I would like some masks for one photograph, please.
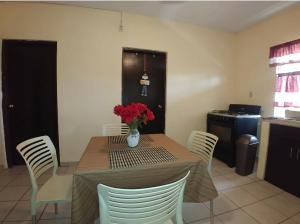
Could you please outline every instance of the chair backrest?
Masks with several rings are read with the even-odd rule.
[[[99,183],[97,187],[98,191],[98,195],[100,203],[100,224],[106,224],[118,223],[121,224],[160,224],[170,219],[175,215],[176,215],[177,224],[183,224],[182,213],[182,209],[183,197],[186,180],[190,172],[190,171],[181,179],[175,182],[161,186],[139,189],[122,189],[110,187]]]
[[[193,130],[195,131],[192,131],[189,137],[187,145],[188,149],[193,152],[198,154],[207,164],[208,171],[211,172],[211,163],[214,149],[216,144],[218,140],[218,137],[212,134],[205,132],[199,131]]]
[[[56,151],[51,139],[47,136],[34,137],[36,138],[29,139],[17,145],[17,149],[25,161],[27,167],[29,171],[30,176],[34,192],[38,187],[36,179],[49,169],[53,167],[53,175],[56,175],[58,165]]]
[[[123,135],[127,135],[129,131],[129,126],[127,124],[123,123],[117,123],[113,124],[104,124],[102,128],[102,135],[105,136],[110,136]]]

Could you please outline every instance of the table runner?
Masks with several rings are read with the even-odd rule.
[[[84,153],[74,174],[73,189],[72,214],[71,224],[87,224],[92,223],[98,218],[99,214],[98,196],[96,188],[99,183],[114,187],[125,188],[140,188],[151,187],[173,182],[177,180],[186,174],[189,169],[191,172],[187,180],[184,197],[184,202],[202,202],[211,200],[218,195],[211,178],[208,172],[205,164],[200,157],[190,152],[185,148],[164,135],[150,135],[153,139],[152,145],[164,147],[166,149],[178,159],[175,162],[155,164],[147,166],[133,167],[118,169],[111,169],[109,166],[109,149],[107,149],[107,138],[101,137],[96,137],[92,138]]]

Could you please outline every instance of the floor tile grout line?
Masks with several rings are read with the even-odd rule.
[[[240,207],[235,208],[227,211],[225,211],[218,214],[214,213],[213,212],[214,216],[224,215],[223,214],[229,213],[236,210],[240,209]],[[206,207],[209,209],[207,206]]]
[[[263,224],[250,215],[240,207],[240,208],[235,209],[230,211],[219,214],[218,216],[219,216],[235,211],[240,210],[250,217],[258,224]]]
[[[201,219],[190,222],[184,222],[187,224],[191,224],[201,221],[208,219],[210,219],[210,217],[206,217],[208,218],[201,218]],[[213,218],[218,220],[221,224],[223,224],[223,221],[219,219],[215,214],[213,217]]]
[[[6,220],[7,218],[12,212],[16,207],[18,203],[18,201],[14,201],[17,202],[15,204],[9,211],[5,216],[3,219],[3,222],[8,221]]]
[[[21,198],[25,196],[23,195],[25,195],[27,191],[25,191],[19,199],[19,200],[14,201],[17,202],[15,204],[9,211],[3,219],[3,222],[6,221],[7,218],[12,212],[16,207]],[[10,182],[4,187],[6,188]]]
[[[259,182],[263,182],[265,180],[259,179],[257,180],[253,180],[253,182],[246,183],[244,184],[238,185],[231,187],[218,190],[216,191],[221,192],[232,189],[239,187],[248,185]],[[245,189],[249,194],[250,192]]]
[[[299,215],[300,215],[300,211],[298,212],[294,215],[292,217]],[[298,223],[297,222],[297,224],[298,224]]]
[[[236,205],[241,208],[249,206],[255,204],[259,202],[263,202],[263,201],[279,195],[280,194],[282,193],[280,192],[277,193],[273,195],[271,195],[261,199],[258,199],[256,198],[257,201],[241,206],[236,204],[236,203],[227,196],[224,194],[225,197]],[[251,196],[252,196],[254,197],[252,193]],[[249,194],[251,193],[247,191]],[[270,207],[269,205],[268,207]]]
[[[289,218],[285,219],[278,223],[279,224],[281,224],[288,220],[290,220],[290,216]],[[293,220],[292,219],[292,221],[293,221]]]
[[[48,220],[46,221],[53,220],[59,220],[64,219],[62,220],[67,219],[65,220],[70,219],[72,218],[70,217],[61,217],[57,218],[58,217],[54,218],[46,218],[48,219],[42,218],[44,219],[40,218],[39,221]]]
[[[270,208],[273,209],[278,212],[282,215],[288,219],[293,217],[294,216],[298,214],[298,213],[295,214],[291,216],[288,216],[288,217],[280,211],[279,210],[272,207],[265,203],[264,202],[264,200],[266,200],[277,196],[284,193],[285,192],[279,192],[275,194],[262,199],[259,199],[256,201],[243,206],[240,206],[238,205],[233,201],[225,195],[224,196],[238,207],[238,209],[242,209],[243,211],[247,213],[247,215],[251,216],[253,218],[250,214],[246,212],[243,208],[253,205],[260,202],[264,203],[264,205],[265,205]],[[235,210],[237,209],[235,209],[225,212],[224,213],[224,214]]]
[[[3,220],[3,222],[8,220],[6,220],[7,218],[12,212],[16,207],[17,206],[19,202],[23,202],[21,200],[25,195],[27,193],[27,189],[17,201],[16,199],[16,204],[14,205],[12,209],[10,209],[10,210],[7,214]],[[26,220],[21,220],[24,221],[28,221]]]
[[[224,194],[225,197],[235,205],[238,207],[235,209],[218,214],[218,215],[214,213],[214,216],[219,216],[230,212],[235,211],[239,209],[241,209],[245,212],[242,208],[259,202],[275,196],[283,192],[279,192],[275,194],[268,197],[262,199],[258,199],[255,197],[258,200],[255,202],[251,203],[244,206],[240,206],[238,205]],[[218,193],[223,193],[221,192],[227,190],[231,189],[238,188],[242,186],[249,185],[257,182],[261,182],[264,180],[252,178],[247,177],[251,180],[252,180],[251,182],[239,185],[237,185],[233,187],[228,188],[218,191]],[[255,219],[247,213],[245,214],[249,215],[252,218],[258,223],[260,223],[259,221]],[[224,176],[230,174],[230,173],[228,173],[227,174],[221,175],[219,176]],[[209,209],[209,207],[204,203],[205,207]],[[249,194],[251,193],[246,190]],[[235,173],[233,170],[232,174],[233,173]],[[254,197],[252,193],[251,195]],[[200,221],[199,219],[198,221]],[[213,180],[213,177],[212,178]]]
[[[248,183],[237,185],[230,187],[222,189],[217,189],[218,193],[220,191],[223,191],[231,189],[238,187],[247,185],[258,182],[263,181],[265,181],[260,179],[256,180],[252,179],[250,180],[254,180]],[[221,175],[224,176],[226,175]],[[213,178],[212,179],[214,182]]]
[[[258,224],[262,224],[262,223],[250,214],[242,208],[241,208],[243,212],[244,212],[250,217],[255,220]]]
[[[274,208],[264,202],[264,199],[262,202],[268,207],[273,209],[281,214],[286,217],[288,218],[286,219],[288,219],[298,214],[299,212],[300,214],[300,210],[296,213],[290,216],[288,216],[284,214],[283,213],[283,212],[276,208]],[[285,192],[282,192],[278,193],[278,194],[268,198],[266,199],[269,199],[273,197],[277,196],[284,193]]]
[[[214,177],[218,177],[223,176],[234,173],[234,171],[229,172],[227,174],[227,172],[223,174],[213,175],[211,175],[212,179]],[[212,172],[213,172],[213,171],[212,170]]]
[[[22,175],[23,172],[26,171],[27,171],[27,172],[24,173],[28,174],[26,173],[29,171],[25,170],[27,169],[25,165],[23,166],[21,166],[25,169],[20,171],[18,173],[10,174],[1,174],[0,172],[0,178],[1,176],[5,176],[16,175],[17,176],[18,175]],[[10,168],[4,168],[7,169],[12,169]]]
[[[3,220],[3,222],[7,222],[5,221],[11,222],[8,220],[6,220],[7,218],[12,212],[16,207],[19,202],[29,201],[31,200],[22,200],[22,199],[31,188],[29,187],[28,186],[28,190],[25,191],[20,198],[20,199],[13,201],[17,203],[9,210],[9,211],[6,215]],[[38,218],[37,223],[41,222],[39,221],[42,220],[54,220],[54,219],[42,219],[42,216],[45,210],[48,205],[48,203],[47,202],[44,206],[44,207]],[[30,216],[31,220],[17,220],[20,221],[32,221],[32,216]],[[69,219],[64,217],[63,217],[61,218],[55,218],[56,221],[58,219]],[[8,183],[4,188],[8,187],[8,185],[12,182],[8,182]],[[11,201],[5,201],[8,202],[13,202]],[[30,215],[31,213],[31,208],[30,210]],[[26,186],[21,186],[24,187]],[[12,179],[11,181],[13,181]],[[21,187],[20,185],[19,187]]]
[[[287,219],[283,219],[285,220],[279,222],[278,224],[279,224],[291,218],[292,217],[294,216],[285,217],[287,216],[280,211],[276,209],[263,202],[263,201],[271,198],[277,196],[283,192],[280,192],[278,193],[275,195],[268,197],[264,199],[262,199],[254,203],[252,203],[246,206],[241,207],[242,210],[248,214],[248,215],[256,220],[255,217],[254,217],[245,210],[243,208],[247,207],[247,206],[255,204],[259,202],[261,202],[265,204],[263,205],[265,205],[270,208],[273,209],[278,212]]]
[[[242,208],[241,208],[244,212],[248,214],[249,216],[258,221],[258,223],[262,223],[260,222],[254,217],[245,210]],[[284,222],[294,216],[288,217],[286,217],[283,213],[283,217],[284,215],[286,219],[283,220],[276,224],[279,224]],[[264,203],[266,206],[271,208],[277,211],[277,212],[279,211],[271,207]],[[281,211],[280,213],[282,214]]]
[[[235,205],[237,206],[237,209],[235,209],[221,213],[217,215],[214,212],[214,217],[217,216],[218,216],[240,209],[252,218],[259,224],[262,223],[253,217],[242,208],[255,204],[259,202],[263,202],[265,200],[279,195],[284,193],[284,191],[281,191],[267,197],[262,199],[258,199],[250,192],[245,189],[244,190],[246,191],[251,195],[257,199],[258,200],[254,202],[243,206],[240,206],[238,205],[227,196],[224,194],[225,197],[229,200]],[[249,185],[257,182],[261,182],[265,180],[258,179],[252,178],[254,179],[247,177],[252,180],[253,180],[252,182],[244,184],[234,186],[234,187],[225,188],[221,190],[218,190],[218,193],[223,193],[222,191],[228,190],[241,187],[242,186]],[[263,203],[267,206],[277,211],[279,210],[273,208],[265,203]],[[296,215],[298,214],[296,214],[287,218],[288,219]],[[286,217],[282,212],[280,212],[282,215]],[[225,175],[221,175],[219,176],[224,176],[228,174],[223,174]],[[208,208],[209,210],[208,206],[204,205]],[[233,171],[232,173],[234,173]],[[200,221],[199,219],[198,221]],[[212,178],[213,180],[213,177]]]
[[[0,192],[6,188],[6,187],[10,187],[8,185],[12,183],[15,179],[16,178],[14,178],[10,180],[7,184],[2,187],[4,188],[0,190]],[[11,174],[9,175],[3,175],[6,176],[18,176],[21,174]],[[19,185],[15,186],[12,187],[19,187]],[[20,172],[22,172],[21,170]]]

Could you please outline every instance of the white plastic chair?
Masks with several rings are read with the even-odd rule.
[[[211,168],[212,158],[215,146],[218,140],[218,137],[212,134],[205,132],[193,130],[191,133],[188,140],[187,146],[189,150],[199,155],[207,164],[207,168],[209,173],[211,173]],[[212,224],[214,223],[213,212],[213,200],[210,200],[210,223]]]
[[[30,176],[32,185],[31,206],[32,219],[32,223],[36,223],[36,215],[38,207],[45,203],[54,203],[55,207],[55,213],[57,213],[57,203],[67,202],[71,202],[72,198],[72,184],[73,176],[71,175],[58,176],[57,173],[58,164],[57,159],[55,148],[52,142],[48,136],[42,136],[27,140],[17,145],[17,149],[25,161],[27,167],[29,171]],[[50,168],[53,168],[53,174],[46,183],[42,185],[40,189],[37,183],[37,179]]]
[[[112,124],[104,124],[102,128],[102,135],[105,136],[110,136],[123,135],[127,135],[129,131],[129,126],[127,124],[123,123],[116,123]]]
[[[205,132],[193,130],[191,133],[188,140],[187,146],[189,150],[199,155],[207,164],[207,168],[209,172],[211,172],[211,168],[212,158],[215,146],[218,140],[218,137],[212,134]]]
[[[100,224],[111,224],[115,223],[122,224],[172,224],[171,218],[175,215],[177,224],[183,224],[182,213],[182,209],[183,197],[186,180],[190,172],[189,170],[188,173],[181,179],[175,182],[161,186],[139,189],[123,189],[110,187],[102,184],[98,184],[97,189],[98,191],[100,215]]]

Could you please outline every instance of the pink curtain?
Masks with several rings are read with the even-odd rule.
[[[274,46],[270,48],[270,58],[283,56],[291,54],[299,53],[300,51],[300,39],[292,41],[289,42]]]
[[[269,58],[270,62],[269,61],[270,66],[275,66],[290,63],[295,63],[300,62],[300,39],[296,40],[285,43],[271,47],[270,50]]]
[[[276,67],[276,85],[274,105],[274,116],[285,117],[285,109],[300,109],[300,39],[274,46],[270,48],[269,61],[270,66]]]
[[[296,73],[285,75],[277,75],[276,82],[276,86],[275,99],[274,106],[277,107],[289,107],[300,108],[300,72],[294,72]]]

